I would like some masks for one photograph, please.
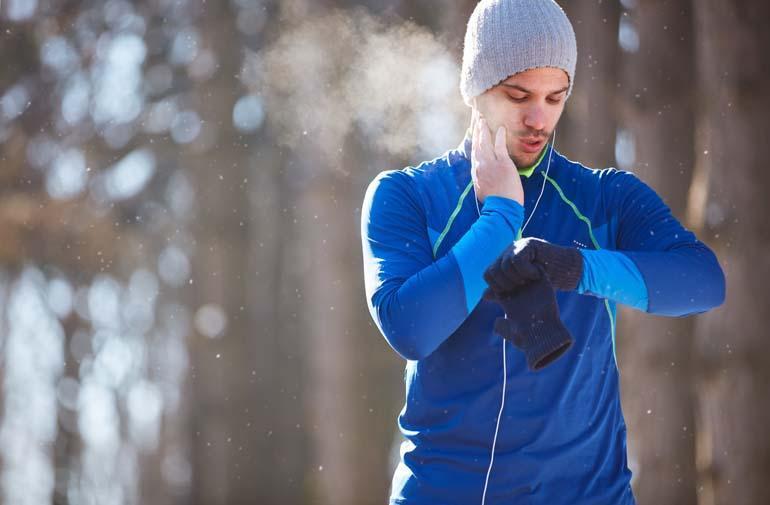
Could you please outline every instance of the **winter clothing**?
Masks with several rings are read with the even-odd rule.
[[[390,504],[480,504],[502,393],[505,399],[487,494],[487,504],[634,504],[626,455],[626,431],[620,404],[618,370],[614,354],[616,303],[629,301],[651,314],[679,316],[704,312],[724,301],[725,278],[713,252],[680,224],[656,193],[632,173],[613,169],[593,170],[567,159],[547,145],[553,157],[546,175],[547,156],[523,176],[524,204],[499,196],[486,196],[479,216],[471,182],[470,137],[457,148],[418,166],[379,173],[367,188],[362,207],[361,226],[366,297],[371,316],[391,347],[405,359],[405,404],[397,419],[403,437],[399,464],[393,476]],[[509,342],[495,333],[495,321],[505,313],[499,304],[482,299],[485,269],[520,235],[524,218],[529,216],[542,187],[542,198],[525,231],[527,236],[537,237],[557,246],[578,247],[583,258],[583,274],[576,290],[555,292],[561,321],[573,337],[572,348],[547,367],[535,372],[528,369],[524,353],[507,352],[507,388],[503,391],[502,347]]]
[[[529,282],[519,287],[514,293],[495,297],[496,301],[502,306],[505,312],[505,317],[498,317],[495,321],[494,329],[496,333],[509,340],[524,352],[529,370],[538,370],[551,363],[560,356],[572,345],[573,339],[569,332],[561,321],[553,287],[545,273],[541,271],[541,277],[537,280]]]
[[[576,289],[582,276],[583,270],[583,258],[577,247],[564,247],[551,244],[541,239],[531,237],[517,241],[509,246],[485,272],[484,277],[490,288],[498,293],[503,293],[513,291],[533,278],[533,274],[538,272],[537,266],[542,267],[554,288],[567,291]]]
[[[577,55],[576,39],[572,25],[561,7],[553,0],[482,0],[477,5],[469,19],[465,36],[460,85],[462,97],[466,104],[471,105],[473,98],[516,73],[538,67],[552,67],[564,69],[569,78],[568,98],[573,85]]]
[[[584,265],[583,274],[577,289],[578,292],[592,294],[606,298],[642,311],[648,311],[650,304],[644,279],[636,265],[625,252],[604,249],[596,250],[580,249]],[[659,308],[655,310],[665,310]]]

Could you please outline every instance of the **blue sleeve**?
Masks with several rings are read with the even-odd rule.
[[[612,300],[635,308],[642,311],[646,311],[648,307],[648,300],[647,289],[641,273],[633,262],[623,252],[602,249],[596,250],[580,249],[584,262],[583,274],[577,289],[580,294],[589,294]]]
[[[610,169],[604,175],[604,201],[610,215],[616,238],[616,248],[632,261],[643,279],[648,300],[646,309],[649,313],[668,316],[682,316],[704,312],[722,304],[725,297],[725,279],[724,274],[713,251],[682,225],[672,214],[669,208],[653,189],[629,172]]]
[[[362,207],[361,228],[365,290],[370,314],[391,347],[405,359],[418,360],[428,356],[456,330],[479,302],[486,284],[482,273],[513,240],[523,219],[524,209],[517,201],[492,195],[486,198],[480,216],[462,238],[441,258],[434,260],[423,205],[409,175],[400,171],[387,171],[379,174],[367,188]]]

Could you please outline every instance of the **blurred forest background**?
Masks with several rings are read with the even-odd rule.
[[[475,1],[403,0],[1,0],[0,13],[0,502],[8,504],[385,504],[399,440],[395,421],[403,402],[403,365],[370,320],[364,297],[359,224],[364,189],[377,172],[429,160],[459,145],[470,116],[458,91],[463,34]],[[698,317],[667,319],[626,310],[619,315],[618,350],[634,489],[640,504],[729,505],[770,503],[770,359],[765,318],[770,308],[770,198],[768,115],[770,111],[770,4],[765,0],[560,0],[576,28],[579,57],[575,87],[559,127],[558,151],[593,168],[613,166],[634,171],[660,193],[678,217],[716,250],[729,282],[726,304]]]

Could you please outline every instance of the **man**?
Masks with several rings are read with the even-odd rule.
[[[461,79],[462,98],[472,109],[472,125],[459,147],[419,166],[379,173],[365,193],[361,225],[366,293],[370,313],[391,347],[406,360],[406,400],[397,422],[405,438],[391,488],[390,504],[634,504],[626,455],[626,432],[620,404],[618,371],[615,356],[615,318],[617,302],[657,315],[681,316],[703,312],[724,302],[724,276],[712,251],[681,225],[655,192],[629,171],[589,169],[562,156],[549,142],[574,83],[576,41],[569,19],[553,0],[482,0],[471,15],[466,32]]]

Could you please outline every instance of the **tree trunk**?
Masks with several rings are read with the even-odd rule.
[[[616,97],[620,54],[617,41],[620,6],[617,1],[592,2],[575,1],[562,3],[575,31],[578,49],[578,57],[573,88],[557,130],[556,149],[568,157],[593,168],[604,168],[613,164],[615,140],[617,127]]]
[[[634,475],[634,491],[640,503],[695,505],[696,476],[694,454],[694,397],[692,379],[693,318],[668,318],[647,316],[638,311],[622,308],[618,333],[622,336],[619,359],[624,409],[628,426],[629,457]],[[627,52],[623,60],[621,93],[623,126],[633,139],[635,147],[631,170],[656,190],[679,220],[685,217],[687,193],[692,175],[694,124],[692,92],[694,63],[691,8],[687,2],[641,0],[623,18],[627,29],[635,28],[639,40],[637,52]]]
[[[695,3],[696,25],[697,69],[693,81],[699,83],[696,164],[696,176],[691,192],[690,207],[694,221],[703,227],[706,238],[714,247],[727,277],[727,298],[724,306],[705,315],[696,323],[697,355],[699,360],[697,457],[699,473],[699,505],[744,505],[770,502],[767,478],[770,473],[770,438],[766,435],[770,420],[770,364],[766,347],[766,320],[770,266],[766,255],[770,242],[770,204],[767,195],[770,179],[767,163],[770,153],[770,141],[766,124],[770,103],[767,85],[770,80],[770,67],[767,63],[767,49],[770,45],[770,4],[761,0],[732,1],[703,0]]]
[[[190,406],[190,428],[194,437],[192,446],[193,490],[195,504],[299,503],[303,494],[303,438],[302,400],[299,386],[301,354],[296,350],[300,336],[284,329],[286,283],[283,257],[290,240],[291,198],[286,195],[283,179],[283,159],[273,147],[269,131],[256,137],[239,133],[232,125],[232,111],[238,97],[248,92],[237,78],[241,64],[240,41],[230,6],[207,2],[201,25],[204,40],[211,44],[220,64],[215,78],[194,91],[195,107],[217,137],[217,143],[204,152],[187,151],[182,159],[196,187],[198,213],[192,229],[197,247],[193,265],[194,291],[191,302],[194,312],[208,304],[223,310],[227,323],[222,336],[208,336],[196,331],[190,340],[191,367],[189,392],[194,398]]]
[[[325,175],[318,178],[301,198],[303,233],[308,265],[302,292],[306,294],[304,314],[307,322],[306,347],[309,360],[309,384],[313,384],[313,391],[308,397],[308,409],[312,444],[315,451],[313,463],[315,496],[321,504],[350,505],[366,502],[366,495],[355,483],[368,480],[361,476],[367,469],[357,461],[356,455],[366,453],[364,446],[358,444],[359,439],[354,396],[354,384],[357,379],[352,372],[354,367],[353,339],[357,333],[353,324],[353,309],[354,283],[347,278],[351,270],[350,261],[345,261],[353,244],[351,228],[342,224],[353,219],[345,219],[350,192],[340,188],[333,175]]]

